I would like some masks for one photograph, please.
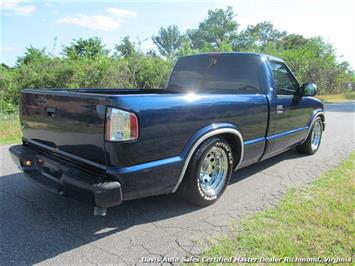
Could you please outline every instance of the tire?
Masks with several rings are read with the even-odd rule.
[[[318,117],[314,123],[308,136],[304,143],[296,147],[296,149],[299,153],[311,155],[315,153],[318,150],[321,143],[322,134],[323,130],[323,125],[322,121],[320,117]]]
[[[201,144],[192,157],[189,166],[182,182],[179,188],[179,192],[182,196],[184,198],[191,203],[200,206],[207,206],[212,204],[218,200],[226,189],[233,171],[233,161],[232,150],[229,145],[224,139],[218,137],[214,137],[207,140]]]

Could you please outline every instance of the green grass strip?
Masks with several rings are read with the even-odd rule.
[[[250,257],[257,258],[263,257],[274,258],[296,257],[300,258],[331,257],[351,257],[355,252],[355,178],[355,151],[351,156],[334,169],[324,174],[305,189],[290,189],[277,205],[243,219],[232,229],[232,233],[210,241],[209,246],[201,257],[241,257],[246,258]],[[285,260],[281,263],[286,265]]]

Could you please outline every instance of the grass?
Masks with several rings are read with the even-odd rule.
[[[325,174],[315,181],[307,189],[291,189],[276,206],[242,219],[238,227],[234,226],[230,235],[221,237],[210,241],[209,246],[202,256],[207,257],[258,257],[276,258],[292,257],[307,258],[322,257],[342,257],[350,258],[355,252],[355,151],[348,159],[342,162],[339,166]]]
[[[0,113],[0,144],[4,144],[19,143],[21,142],[21,132],[18,114],[8,114]]]
[[[321,100],[325,103],[331,103],[346,102],[351,100],[355,100],[355,91],[348,91],[343,93],[337,94],[318,95],[316,97]]]

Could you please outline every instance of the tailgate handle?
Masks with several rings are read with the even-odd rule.
[[[55,116],[56,108],[50,107],[49,106],[46,110],[47,112],[47,116],[50,117],[54,117]]]

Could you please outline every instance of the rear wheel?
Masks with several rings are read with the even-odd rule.
[[[304,154],[308,154],[311,155],[315,153],[319,148],[321,141],[322,134],[323,130],[323,126],[321,118],[318,117],[314,123],[311,129],[311,131],[304,143],[296,147],[297,151]]]
[[[232,151],[228,143],[221,138],[216,137],[205,141],[197,150],[193,156],[183,181],[179,189],[183,197],[192,203],[201,206],[206,206],[211,204],[218,200],[218,199],[223,193],[227,186],[233,170],[233,162]]]

